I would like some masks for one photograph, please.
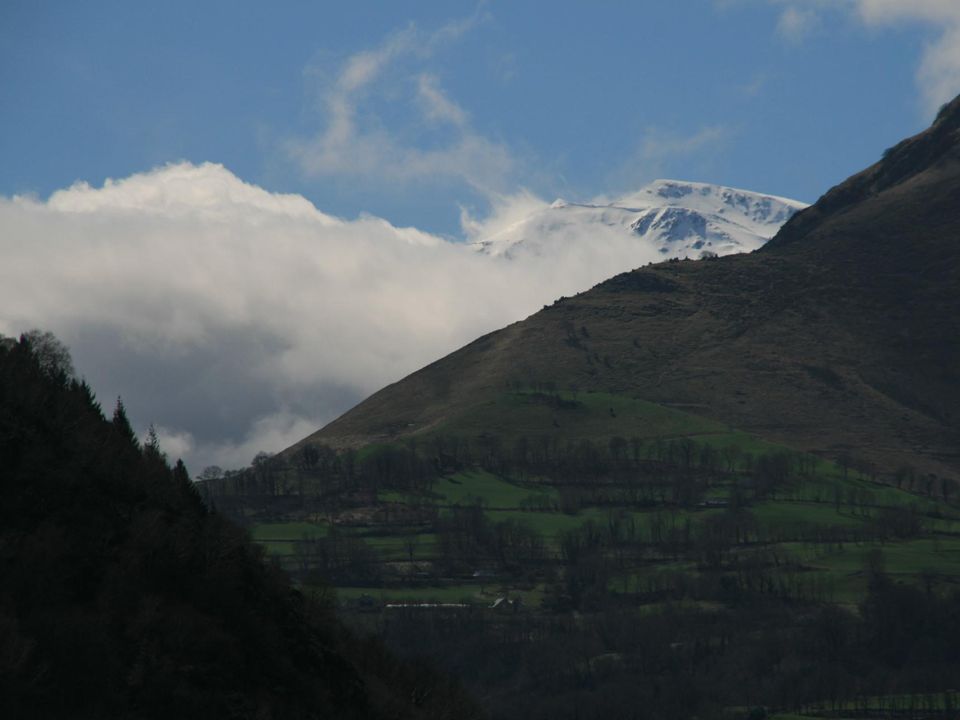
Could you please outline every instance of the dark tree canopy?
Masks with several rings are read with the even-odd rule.
[[[66,345],[51,332],[33,329],[23,334],[22,339],[30,348],[41,370],[48,375],[62,373],[68,378],[74,376],[74,370],[70,353]]]
[[[460,692],[434,674],[394,662],[376,642],[358,642],[333,617],[329,606],[315,605],[293,590],[280,570],[263,563],[261,551],[250,544],[245,532],[206,508],[181,461],[171,468],[152,440],[139,447],[120,402],[111,421],[105,419],[87,386],[70,378],[59,341],[42,333],[0,346],[0,694],[3,718],[409,718],[472,717],[476,714]]]

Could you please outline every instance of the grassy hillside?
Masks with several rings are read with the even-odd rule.
[[[465,680],[495,718],[711,717],[951,717],[957,706],[956,679],[960,672],[960,312],[960,98],[945,108],[930,129],[888,151],[879,163],[834,188],[756,254],[693,262],[672,262],[628,272],[480,339],[377,393],[334,422],[244,476],[206,485],[212,502],[241,519],[308,592],[335,593],[347,616],[410,657],[430,656]]]
[[[787,449],[692,418],[687,426],[691,435],[676,433],[684,414],[668,409],[659,435],[650,428],[640,451],[643,460],[637,466],[627,457],[627,471],[597,481],[581,476],[558,478],[511,468],[494,472],[475,466],[431,478],[428,488],[378,488],[364,507],[314,518],[315,522],[255,522],[253,536],[295,573],[298,543],[329,535],[330,528],[341,523],[341,531],[366,543],[381,568],[370,592],[385,600],[396,598],[429,600],[454,594],[477,603],[489,602],[511,589],[542,598],[543,583],[515,582],[502,574],[488,594],[477,593],[487,577],[468,583],[444,576],[437,566],[445,562],[436,523],[457,509],[479,507],[489,523],[518,523],[542,538],[545,562],[563,565],[561,546],[564,535],[591,526],[604,529],[611,523],[629,527],[635,549],[623,577],[634,577],[634,565],[644,567],[643,573],[675,571],[695,577],[699,572],[691,538],[674,558],[638,551],[639,546],[654,545],[655,526],[664,526],[667,533],[701,533],[705,522],[730,518],[735,501],[744,533],[737,555],[775,552],[794,565],[792,571],[809,579],[822,575],[832,599],[855,605],[865,593],[863,561],[872,549],[881,548],[889,559],[888,571],[909,582],[918,584],[923,574],[933,572],[945,583],[960,579],[960,509],[924,494],[926,488],[917,483],[896,488],[858,472],[813,457],[793,457],[793,469],[768,495],[756,498],[750,469],[761,458],[790,453]],[[696,442],[697,452],[715,448],[723,467],[687,502],[677,499],[671,475],[660,482],[650,477],[644,463],[679,438]],[[919,526],[900,538],[882,524],[889,514],[903,511],[915,515]],[[410,587],[407,565],[420,563],[420,588]],[[491,556],[478,558],[477,568],[494,564]],[[634,588],[611,579],[611,589]],[[412,508],[421,513],[407,523]],[[307,494],[317,489],[307,482]],[[618,403],[621,410],[633,403]],[[350,589],[345,598],[358,594]]]
[[[484,337],[379,392],[290,450],[309,442],[349,448],[450,430],[497,432],[500,421],[534,431],[546,417],[564,433],[564,421],[576,420],[575,413],[513,406],[503,393],[516,386],[592,393],[599,404],[604,392],[626,403],[641,399],[669,408],[680,408],[771,441],[832,458],[853,453],[889,476],[905,464],[955,480],[960,474],[960,268],[960,102],[953,102],[929,130],[896,146],[881,162],[830,191],[820,202],[797,215],[767,247],[756,253],[700,262],[671,262],[623,274],[575,297],[562,299],[525,320]],[[576,434],[604,431],[580,425]]]
[[[960,505],[933,492],[927,478],[914,473],[883,483],[868,468],[824,461],[679,410],[624,396],[517,387],[501,392],[489,406],[402,443],[367,446],[352,466],[337,455],[329,464],[301,456],[275,464],[260,490],[244,494],[221,483],[213,502],[240,515],[278,563],[298,578],[307,594],[333,595],[351,624],[379,634],[400,653],[439,661],[464,680],[493,716],[505,718],[629,717],[638,704],[663,717],[759,717],[790,710],[793,717],[847,717],[870,708],[878,716],[915,717],[922,707],[946,714],[959,701],[952,689],[960,659],[949,647],[960,638]],[[495,436],[474,423],[484,411],[497,421]]]

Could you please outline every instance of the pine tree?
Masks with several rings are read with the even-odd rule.
[[[138,440],[128,419],[121,397],[118,395],[116,407],[113,414],[112,422],[115,432],[124,440],[128,440],[135,446],[139,446]]]
[[[147,437],[144,443],[144,453],[149,457],[165,460],[165,453],[162,451],[156,429],[153,423],[151,423],[148,430]]]

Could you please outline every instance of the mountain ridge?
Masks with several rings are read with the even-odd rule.
[[[635,242],[638,247],[656,251],[665,258],[680,257],[700,258],[708,254],[722,255],[751,251],[760,247],[796,212],[806,207],[805,203],[777,196],[708,183],[661,179],[608,202],[569,202],[560,199],[471,244],[477,251],[494,256],[509,258],[524,254],[545,255],[559,247],[583,241],[583,234],[593,232],[596,237],[610,235],[610,239]]]
[[[793,447],[831,457],[854,453],[884,471],[911,464],[925,472],[956,476],[960,468],[960,423],[955,409],[960,403],[960,262],[956,239],[960,230],[960,100],[952,102],[929,129],[896,145],[880,162],[832,188],[812,207],[796,214],[762,251],[697,262],[668,262],[623,273],[574,298],[564,298],[531,317],[483,337],[377,393],[302,442],[355,445],[435,432],[454,416],[475,411],[509,383],[546,380],[558,386],[630,394],[656,403],[696,405],[698,413]]]

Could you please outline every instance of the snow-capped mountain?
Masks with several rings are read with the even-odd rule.
[[[670,180],[656,180],[638,191],[618,198],[607,204],[570,203],[560,200],[536,210],[518,221],[472,243],[477,250],[493,256],[515,257],[521,254],[546,255],[574,243],[613,241],[620,245],[626,240],[634,241],[648,253],[655,249],[662,258],[700,258],[709,253],[724,255],[755,250],[768,241],[791,216],[807,205],[794,200],[716,185]]]

